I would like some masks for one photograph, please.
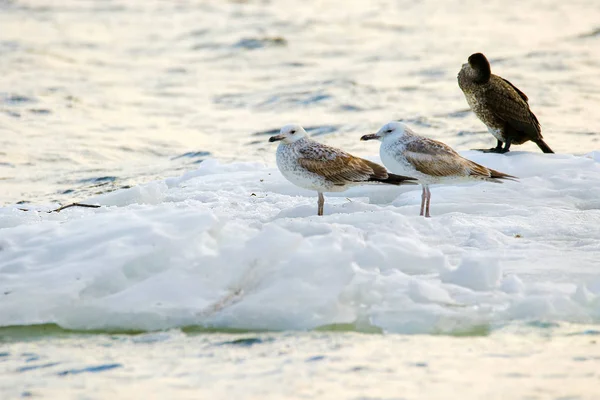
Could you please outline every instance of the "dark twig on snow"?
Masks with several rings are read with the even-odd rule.
[[[77,203],[70,203],[72,204],[65,205],[53,210],[47,211],[45,212],[50,213],[57,212],[57,213],[65,209],[72,207],[94,208],[98,208],[102,206],[96,205]],[[19,208],[19,210],[24,211],[32,211],[29,209]]]

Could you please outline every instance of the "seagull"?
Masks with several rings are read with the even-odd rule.
[[[412,180],[417,180],[410,177],[391,174],[382,166],[367,160],[353,156],[341,150],[317,142],[309,138],[301,125],[291,124],[282,127],[278,135],[270,137],[269,142],[281,141],[277,149],[276,158],[278,167],[283,176],[292,183],[302,188],[318,192],[318,216],[323,216],[324,197],[323,192],[342,192],[352,186],[369,183],[383,183],[396,185],[415,184]]]
[[[545,143],[541,134],[541,129],[538,119],[529,108],[527,96],[509,81],[491,73],[490,63],[482,53],[474,53],[468,59],[468,63],[463,64],[457,78],[459,86],[463,92],[470,107],[479,119],[486,125],[488,130],[497,140],[497,147],[489,149],[481,149],[485,152],[504,153],[509,151],[511,144],[522,144],[527,141],[532,140],[545,153],[554,153],[550,147]]]
[[[519,179],[513,176],[487,168],[461,156],[449,146],[441,142],[417,135],[407,126],[399,122],[389,122],[376,133],[362,136],[360,140],[369,140],[376,139],[381,141],[380,156],[384,165],[392,172],[409,175],[417,178],[423,189],[420,213],[421,216],[430,217],[429,209],[431,197],[429,184],[460,183],[477,180],[499,183],[504,179],[513,180]]]

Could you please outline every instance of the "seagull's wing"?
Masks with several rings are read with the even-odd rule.
[[[420,138],[406,144],[403,154],[407,161],[418,171],[424,174],[437,177],[456,176],[469,176],[490,177],[491,173],[489,169],[462,157],[448,145],[432,139],[424,138]]]
[[[492,76],[492,80],[487,90],[482,93],[483,99],[486,106],[495,117],[503,121],[508,128],[516,131],[525,133],[527,137],[534,139],[541,138],[541,128],[536,116],[530,110],[527,96],[510,82],[500,77]]]
[[[344,185],[353,182],[364,182],[372,180],[386,179],[388,176],[387,170],[382,166],[373,162],[356,157],[337,149],[327,146],[321,144],[315,143],[315,145],[306,147],[299,150],[300,156],[298,161],[301,166],[307,170],[323,177],[336,185]]]

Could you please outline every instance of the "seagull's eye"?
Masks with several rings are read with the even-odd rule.
[[[291,130],[290,132],[291,134],[295,134],[296,132],[296,130]]]
[[[387,131],[386,129],[386,133],[391,133],[392,131],[392,129],[388,129]]]

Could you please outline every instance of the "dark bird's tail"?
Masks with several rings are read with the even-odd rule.
[[[417,179],[415,178],[398,175],[390,173],[387,174],[387,178],[373,178],[370,180],[377,182],[395,185],[417,184]]]
[[[538,146],[543,152],[544,153],[554,153],[554,151],[545,143],[543,139],[539,139],[536,141],[535,142]]]

